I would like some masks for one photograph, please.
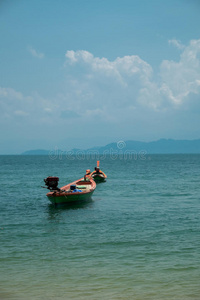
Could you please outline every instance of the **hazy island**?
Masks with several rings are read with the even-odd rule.
[[[149,154],[187,154],[191,153],[192,154],[196,154],[200,153],[200,139],[192,140],[183,140],[165,139],[161,139],[156,141],[148,142],[135,141],[131,140],[114,142],[106,145],[102,147],[95,147],[87,149],[72,149],[70,153],[75,154],[79,151],[83,151],[86,153],[90,151],[95,151],[100,154],[105,153],[111,151],[116,151],[122,153],[126,151],[134,151],[138,153],[141,151],[144,151]],[[35,150],[29,150],[22,153],[21,155],[49,155],[52,150],[37,149]],[[58,154],[61,153],[66,153],[66,151],[60,150],[56,150]]]

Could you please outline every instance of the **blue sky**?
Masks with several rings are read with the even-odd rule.
[[[0,135],[1,142],[0,154],[20,153],[25,150],[42,148],[47,149],[59,148],[66,150],[79,147],[84,149],[94,146],[99,146],[119,140],[131,140],[149,141],[161,138],[190,139],[200,139],[200,2],[196,0],[98,0],[60,0],[28,1],[1,0],[0,5],[0,37],[1,41],[0,54]]]

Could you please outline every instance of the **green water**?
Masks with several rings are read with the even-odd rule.
[[[45,195],[46,191],[40,187],[43,183],[43,178],[52,175],[60,177],[60,186],[77,179],[81,178],[87,168],[93,169],[97,162],[93,158],[75,159],[57,158],[53,160],[46,156],[0,156],[0,188],[0,299],[32,300],[37,299],[100,299],[167,300],[172,299],[177,300],[200,299],[200,155],[147,155],[141,159],[137,158],[127,159],[122,157],[114,158],[108,157],[101,160],[101,168],[108,176],[107,182],[98,185],[91,201],[71,206],[56,208],[50,203]]]

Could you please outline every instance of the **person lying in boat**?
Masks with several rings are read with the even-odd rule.
[[[92,173],[101,174],[105,174],[97,167],[95,167],[95,171]]]
[[[78,189],[77,189],[76,185],[71,185],[70,187],[70,191],[73,192],[82,192],[82,190]]]
[[[92,177],[91,176],[91,172],[89,168],[88,170],[87,168],[86,173],[84,176],[84,180],[86,181],[90,181]]]
[[[100,169],[96,167],[95,166],[95,171],[97,174],[102,173]]]
[[[99,169],[99,167],[95,167],[93,172],[90,174],[93,175],[97,174],[97,175],[101,174],[106,178],[107,177],[104,172]]]

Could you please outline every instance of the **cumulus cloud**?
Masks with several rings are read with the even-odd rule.
[[[66,52],[64,68],[65,74],[65,82],[58,94],[51,99],[42,97],[36,93],[26,96],[11,88],[0,88],[1,122],[13,120],[19,121],[24,120],[34,128],[43,125],[47,133],[51,126],[51,133],[60,131],[63,135],[66,128],[74,128],[74,123],[83,137],[87,130],[94,131],[96,136],[98,125],[101,132],[102,128],[107,132],[124,132],[128,127],[140,136],[141,128],[145,128],[151,132],[160,130],[161,134],[169,127],[169,121],[171,117],[171,131],[175,132],[175,125],[180,132],[179,123],[183,131],[185,119],[186,113],[191,116],[190,120],[192,121],[195,113],[195,128],[199,123],[198,114],[200,110],[200,40],[193,40],[183,48],[180,42],[172,42],[180,48],[180,57],[179,61],[164,60],[160,65],[159,73],[155,74],[151,65],[136,55],[119,57],[112,61],[105,57],[96,57],[90,52],[83,50],[75,51],[71,50]],[[195,129],[191,126],[191,131]],[[168,133],[168,137],[173,136]]]
[[[76,108],[83,113],[85,107],[85,112],[88,112],[96,114],[98,107],[98,114],[104,118],[113,120],[112,113],[120,109],[138,106],[139,97],[138,96],[141,89],[149,85],[153,74],[152,67],[138,56],[133,55],[133,56],[118,57],[115,61],[110,61],[106,58],[94,57],[91,53],[81,50],[79,51],[67,51],[65,66],[69,76],[66,85],[67,91],[71,93],[71,98],[73,98],[76,103]],[[117,114],[115,118],[119,118]]]
[[[152,67],[138,56],[135,55],[116,58],[113,62],[105,58],[94,57],[93,54],[83,50],[75,51],[71,50],[66,52],[66,59],[65,66],[69,76],[68,79],[67,88],[77,105],[78,109],[81,109],[81,104],[87,109],[95,111],[97,107],[101,109],[102,113],[106,116],[106,112],[111,110],[115,112],[119,109],[131,109],[141,107],[156,111],[160,111],[172,109],[182,108],[192,95],[200,93],[200,40],[191,40],[188,46],[183,46],[180,41],[174,40],[169,41],[181,50],[180,59],[178,62],[165,60],[161,63],[159,74],[154,74]]]
[[[161,88],[162,93],[170,102],[174,104],[183,105],[185,101],[189,101],[190,96],[192,97],[193,94],[200,94],[200,40],[192,40],[188,46],[184,48],[183,52],[181,54],[179,62],[170,61],[166,60],[162,62],[160,69],[161,85],[160,90]]]
[[[37,58],[40,59],[44,58],[44,53],[42,53],[36,50],[31,46],[30,47],[29,45],[28,50],[31,54],[32,56]]]
[[[98,73],[98,74],[111,79],[113,78],[121,84],[127,86],[127,78],[140,77],[145,79],[151,76],[152,70],[151,66],[140,58],[139,56],[134,55],[130,56],[126,56],[122,58],[118,57],[115,61],[110,61],[106,58],[95,57],[87,51],[82,50],[76,51],[67,51],[66,55],[66,62],[65,67],[68,63],[72,65],[76,63],[82,66],[85,66],[86,70],[90,72],[90,77],[93,71],[93,75]]]

